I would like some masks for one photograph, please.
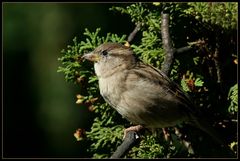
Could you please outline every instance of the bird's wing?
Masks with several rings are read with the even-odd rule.
[[[189,97],[176,83],[172,81],[160,70],[150,65],[148,65],[140,61],[136,64],[136,66],[129,72],[131,72],[135,75],[137,75],[137,78],[134,79],[142,80],[140,79],[146,80],[152,84],[155,84],[152,87],[152,91],[153,90],[165,90],[160,92],[165,93],[163,92],[167,93],[172,98],[177,98],[175,99],[179,102],[178,103],[183,105],[187,108],[184,109],[186,110],[188,114],[191,110],[190,114],[191,113],[195,115],[195,114],[199,113],[193,103]],[[153,89],[153,88],[155,88],[157,89]],[[151,90],[151,89],[147,89],[150,90]]]

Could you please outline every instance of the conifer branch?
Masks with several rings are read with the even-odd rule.
[[[163,13],[162,12],[161,19],[161,32],[162,36],[163,48],[165,51],[166,55],[164,60],[162,66],[161,70],[167,75],[169,74],[170,68],[172,64],[174,56],[174,50],[171,40],[169,30],[169,14]]]
[[[134,131],[131,131],[127,132],[126,136],[123,141],[122,143],[113,154],[111,157],[111,159],[121,158],[122,157],[136,144],[139,139],[139,135]]]
[[[136,35],[139,30],[140,30],[141,26],[140,22],[139,24],[138,22],[136,26],[134,29],[129,35],[127,41],[128,43],[132,42],[132,41]]]

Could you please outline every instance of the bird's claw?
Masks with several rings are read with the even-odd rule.
[[[137,126],[132,126],[124,130],[124,133],[123,138],[124,140],[126,136],[129,131],[133,131],[138,132],[142,129],[145,128],[141,125],[135,125]]]

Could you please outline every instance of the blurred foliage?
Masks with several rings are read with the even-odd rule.
[[[237,24],[238,8],[237,2],[233,3],[234,2],[225,3],[227,2],[209,2],[207,3],[203,2],[199,3],[199,2],[192,3],[193,2],[187,4],[190,6],[185,12],[187,14],[189,14],[195,16],[196,19],[200,19],[203,22],[209,22],[212,24],[221,25],[222,28],[228,29],[232,28],[235,29],[237,28]]]
[[[233,114],[238,112],[238,84],[235,84],[234,86],[230,88],[228,96],[228,98],[230,101],[230,106],[229,106],[228,110],[230,113],[234,113]]]
[[[161,25],[161,12],[170,13],[170,30],[174,48],[192,45],[190,50],[183,54],[176,55],[172,67],[170,78],[180,83],[183,89],[194,98],[197,105],[204,111],[208,111],[207,117],[214,118],[216,125],[219,120],[231,118],[236,119],[237,105],[237,86],[231,87],[236,83],[237,79],[236,74],[227,72],[227,69],[235,69],[236,67],[232,60],[232,55],[237,55],[236,45],[237,3],[226,2],[222,3],[203,2],[177,3],[138,3],[130,4],[125,7],[113,6],[110,10],[129,15],[134,24],[141,24],[141,40],[135,40],[131,46],[135,52],[137,56],[145,62],[159,68],[164,59],[164,54],[160,29]],[[85,138],[89,143],[88,152],[95,158],[109,158],[111,155],[121,143],[124,128],[131,124],[121,117],[118,113],[105,103],[99,93],[97,79],[94,73],[92,64],[80,58],[85,53],[91,51],[100,44],[106,42],[117,42],[122,43],[126,42],[126,35],[121,36],[109,33],[105,36],[101,36],[99,27],[95,32],[90,32],[87,28],[83,34],[87,37],[82,38],[82,41],[78,42],[76,38],[73,39],[73,45],[68,45],[66,49],[62,50],[62,57],[58,59],[63,65],[59,67],[58,72],[63,72],[67,81],[73,82],[81,86],[81,93],[78,97],[77,103],[87,108],[94,113],[94,118],[91,130],[86,132]],[[139,145],[133,147],[125,157],[136,158],[162,158],[185,157],[218,157],[224,155],[222,151],[217,149],[207,136],[202,135],[203,138],[199,139],[199,132],[190,128],[184,129],[192,142],[195,143],[196,149],[194,155],[182,144],[174,133],[174,129],[168,128],[173,141],[164,141],[163,137],[163,133],[161,129],[156,131],[155,135],[147,133],[141,137],[141,141]],[[236,123],[232,123],[233,129],[229,128],[225,135],[233,136],[229,143],[236,143]],[[208,147],[216,150],[214,151],[204,148],[197,148],[206,146],[206,142]],[[230,117],[226,110],[230,100],[229,112]],[[218,77],[220,72],[223,77]],[[197,43],[200,39],[203,43]],[[218,52],[218,58],[214,53]]]

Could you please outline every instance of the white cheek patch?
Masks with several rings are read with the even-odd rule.
[[[108,56],[106,57],[102,57],[100,61],[94,63],[95,74],[99,77],[102,77],[108,75],[108,73],[112,73],[110,72],[122,62],[120,61],[119,60],[114,58],[115,57]]]
[[[100,67],[99,62],[95,62],[97,63],[94,63],[94,67],[95,73],[98,77],[101,75],[101,71]]]

